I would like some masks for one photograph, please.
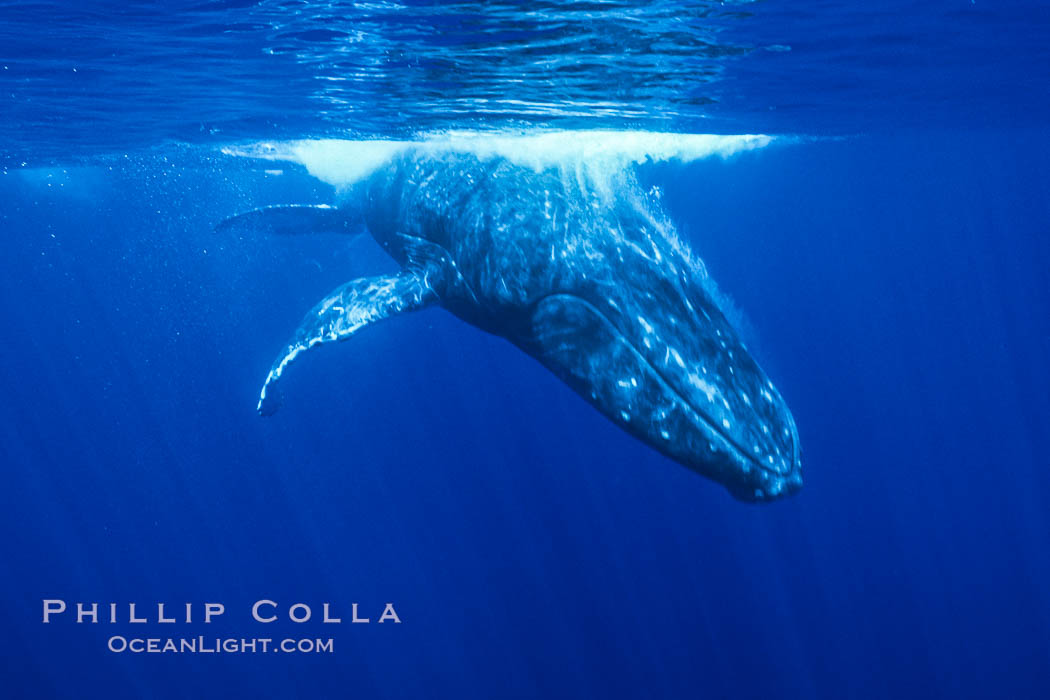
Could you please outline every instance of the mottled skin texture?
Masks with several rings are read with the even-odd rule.
[[[677,237],[655,199],[644,194],[629,174],[595,177],[578,168],[537,171],[499,158],[480,159],[472,155],[445,155],[439,158],[403,156],[347,193],[347,217],[362,216],[372,236],[411,274],[424,278],[437,303],[469,323],[509,340],[538,360],[626,431],[682,464],[726,486],[736,498],[753,501],[771,500],[797,491],[802,481],[797,431],[787,405],[748,352],[716,302],[717,295],[702,269]]]

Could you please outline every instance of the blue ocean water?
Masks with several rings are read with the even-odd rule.
[[[1050,13],[1042,3],[949,1],[864,4],[757,2],[327,3],[0,3],[0,325],[0,438],[3,589],[0,679],[5,697],[273,697],[1042,698],[1050,694],[1050,241],[1050,48]],[[725,157],[646,159],[637,169],[727,296],[743,337],[790,404],[803,441],[804,489],[776,504],[747,505],[622,432],[522,351],[435,308],[391,319],[341,345],[312,352],[289,374],[283,411],[265,420],[254,412],[261,381],[295,325],[319,298],[346,280],[397,268],[369,238],[222,236],[213,227],[230,214],[273,203],[333,203],[337,191],[300,164],[239,157],[254,144],[299,139],[412,139],[456,130],[514,135],[552,129],[605,129],[612,144],[628,131],[775,135],[769,146]],[[333,638],[332,653],[140,654],[107,650],[111,637]],[[193,605],[193,623],[157,623],[155,604]],[[249,610],[258,599],[278,602],[279,622],[254,623]],[[99,602],[102,622],[75,624],[74,604]],[[71,609],[43,625],[45,599],[64,599]],[[315,617],[299,625],[286,619],[291,604],[309,604]],[[207,602],[224,603],[226,614],[205,625]],[[388,601],[402,622],[377,624]],[[151,620],[128,623],[128,602]],[[109,602],[120,605],[120,621],[105,622]],[[319,622],[324,602],[342,624]],[[371,624],[351,624],[353,602]]]

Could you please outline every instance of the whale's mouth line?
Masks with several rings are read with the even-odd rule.
[[[645,357],[638,349],[611,321],[605,313],[585,299],[574,294],[556,293],[544,297],[541,301],[551,298],[563,297],[573,299],[584,304],[592,310],[656,377],[668,392],[678,399],[699,418],[701,422],[722,438],[731,449],[736,452],[737,457],[763,471],[783,478],[783,473],[764,464],[742,448],[723,428],[712,421],[672,384],[670,380]]]
[[[759,461],[746,451],[720,426],[708,417],[704,412],[700,410],[670,382],[668,378],[638,351],[637,347],[632,343],[621,333],[620,337],[665,386],[668,390],[695,414],[705,425],[722,438],[731,449],[736,452],[737,457],[761,470],[777,476],[784,476],[779,471],[771,468]]]

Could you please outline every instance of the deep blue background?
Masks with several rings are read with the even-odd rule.
[[[286,407],[270,420],[255,416],[255,400],[269,364],[304,312],[325,292],[349,278],[392,267],[370,240],[328,237],[236,240],[210,231],[227,214],[269,202],[328,201],[332,193],[294,170],[277,177],[208,152],[173,148],[89,168],[13,170],[0,177],[0,328],[0,401],[1,668],[8,697],[953,697],[1046,697],[1050,691],[1050,396],[1050,201],[1050,137],[1045,130],[926,130],[779,145],[732,159],[646,169],[682,231],[744,314],[749,343],[790,403],[801,431],[806,483],[798,497],[768,506],[746,505],[624,435],[524,354],[436,309],[394,319],[344,344],[312,353],[288,375]],[[335,655],[113,655],[104,646],[112,633],[335,637]],[[91,602],[225,602],[224,620],[209,626],[40,624],[41,598]],[[403,625],[263,626],[247,621],[252,600],[334,605],[346,620],[354,600],[375,614],[394,601]]]

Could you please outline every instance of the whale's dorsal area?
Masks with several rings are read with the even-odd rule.
[[[797,491],[802,483],[798,430],[783,398],[752,357],[726,315],[723,301],[700,261],[680,238],[655,193],[643,191],[634,171],[636,163],[728,155],[766,145],[768,136],[700,136],[609,132],[551,133],[514,137],[455,134],[412,142],[296,142],[245,150],[255,157],[294,160],[336,188],[340,206],[273,206],[231,218],[218,227],[225,231],[369,233],[402,267],[400,274],[351,280],[331,293],[309,312],[269,372],[260,397],[259,412],[269,415],[279,407],[278,383],[289,364],[312,346],[347,339],[368,325],[398,313],[438,305],[477,327],[505,338],[535,358],[621,428],[672,459],[720,483],[740,500],[769,501]]]

